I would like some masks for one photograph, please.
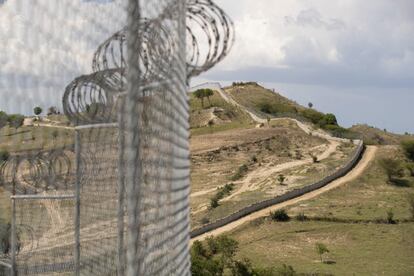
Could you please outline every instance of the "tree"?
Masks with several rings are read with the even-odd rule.
[[[382,167],[386,174],[389,182],[393,182],[396,178],[404,176],[404,169],[402,166],[400,161],[398,160],[393,159],[389,158],[384,158],[380,160],[379,159],[379,163],[381,167]]]
[[[206,96],[209,102],[210,107],[211,105],[210,97],[214,95],[214,94],[213,90],[209,89],[204,89],[205,98]]]
[[[313,103],[311,102],[309,102],[308,105],[309,108],[313,108]]]
[[[323,254],[328,253],[329,253],[329,251],[327,247],[322,243],[316,243],[316,250],[319,255],[320,255],[321,263],[323,263],[323,259],[322,258]]]
[[[214,94],[213,90],[209,89],[199,89],[194,92],[195,97],[199,99],[201,102],[202,108],[204,108],[204,98],[206,98],[206,96],[208,100],[211,107],[210,97]]]
[[[401,145],[407,158],[411,160],[412,161],[414,161],[414,140],[406,140],[401,143]]]
[[[34,108],[34,114],[37,116],[39,116],[42,112],[43,111],[41,107],[38,106]]]
[[[1,111],[0,112],[0,129],[7,125],[8,121],[8,116],[5,112]]]
[[[56,108],[58,107],[52,106],[48,108],[47,114],[48,116],[51,115],[55,115],[59,113],[58,109]]]
[[[11,127],[18,128],[22,126],[24,121],[25,116],[18,114],[12,114],[8,116],[8,121]]]

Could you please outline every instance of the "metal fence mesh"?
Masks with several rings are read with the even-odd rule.
[[[7,103],[26,113],[36,104],[48,104],[52,88],[60,90],[61,105],[48,109],[48,117],[43,120],[33,117],[31,122],[23,126],[10,116],[4,124],[0,113],[0,150],[7,149],[8,155],[0,155],[0,275],[10,275],[187,275],[191,272],[188,248],[190,223],[189,218],[189,111],[187,89],[189,79],[207,70],[223,59],[232,47],[234,36],[232,22],[224,12],[210,0],[41,0],[28,4],[22,0],[0,2],[0,15],[4,12],[24,24],[15,33],[9,28],[12,43],[7,44],[9,56],[3,58],[19,61],[26,71],[34,70],[36,78],[29,78],[23,86],[16,72],[15,81],[1,82],[17,93],[17,99],[24,99],[24,92],[31,96],[19,104],[16,98]],[[25,88],[28,84],[35,89],[34,95]]]

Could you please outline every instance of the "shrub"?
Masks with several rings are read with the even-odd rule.
[[[388,210],[387,213],[387,223],[390,224],[396,224],[396,221],[394,219],[394,214],[392,210]]]
[[[401,143],[401,145],[407,158],[411,160],[412,161],[414,161],[414,140],[406,140]]]
[[[24,121],[25,116],[18,114],[12,114],[8,116],[8,121],[11,127],[18,128],[22,126]]]
[[[327,246],[322,243],[316,243],[316,250],[320,257],[321,261],[322,264],[323,262],[323,257],[322,259],[323,254],[328,253],[329,253],[329,251],[327,247]]]
[[[215,197],[214,197],[210,199],[210,207],[213,209],[218,207],[219,205],[219,199]]]
[[[277,179],[280,185],[283,185],[285,180],[286,180],[286,178],[283,174],[279,174]]]
[[[301,111],[301,115],[311,121],[312,123],[317,124],[324,118],[324,114],[313,109],[303,109],[305,110]]]
[[[0,150],[0,164],[3,163],[3,162],[8,160],[10,156],[9,152],[6,150]]]
[[[285,222],[290,220],[290,218],[285,209],[280,209],[273,212],[271,212],[270,215],[272,220],[281,222]]]
[[[248,171],[248,166],[245,164],[244,164],[240,166],[236,172],[230,179],[234,181],[239,179],[243,177],[246,172]]]
[[[398,160],[393,159],[389,158],[384,158],[380,160],[379,159],[379,163],[381,167],[382,167],[386,174],[389,182],[394,183],[395,178],[404,176],[404,170],[402,166],[401,167],[401,162]]]
[[[410,176],[414,177],[414,163],[408,163],[407,162],[406,167],[408,170],[410,174]]]
[[[253,155],[251,159],[253,163],[257,163],[258,159],[257,159],[256,155]]]

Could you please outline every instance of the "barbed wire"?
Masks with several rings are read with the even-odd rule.
[[[126,90],[126,81],[125,76],[127,68],[126,49],[127,43],[127,27],[115,33],[100,45],[93,56],[92,65],[93,74],[78,77],[66,88],[63,98],[63,108],[65,114],[74,125],[80,125],[116,121],[116,108],[119,95]],[[211,68],[223,59],[230,51],[234,43],[235,35],[233,22],[224,11],[210,0],[187,0],[186,24],[187,42],[187,83],[191,77],[197,76]],[[168,28],[160,19],[144,19],[138,22],[139,26],[138,30],[140,38],[139,65],[140,73],[143,86],[153,83],[161,83],[171,77],[170,69],[177,46],[169,35]]]

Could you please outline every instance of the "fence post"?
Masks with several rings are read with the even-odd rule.
[[[76,174],[75,179],[76,177],[75,184],[75,255],[75,274],[76,276],[80,275],[80,194],[81,168],[80,170],[81,162],[81,150],[80,137],[79,130],[75,130],[75,158]]]
[[[118,172],[118,234],[118,260],[117,258],[118,274],[121,276],[125,274],[124,269],[124,265],[126,264],[125,259],[124,237],[125,225],[124,227],[125,211],[125,187],[124,183],[125,179],[124,175],[125,171],[124,166],[124,159],[123,150],[125,146],[124,133],[123,134],[124,126],[124,118],[123,114],[124,108],[124,100],[121,98],[120,106],[118,114],[119,128],[118,127],[119,143],[119,149]]]
[[[16,213],[15,198],[11,197],[11,245],[11,274],[12,276],[16,276],[17,275],[16,258],[16,245],[17,241],[16,228]]]

